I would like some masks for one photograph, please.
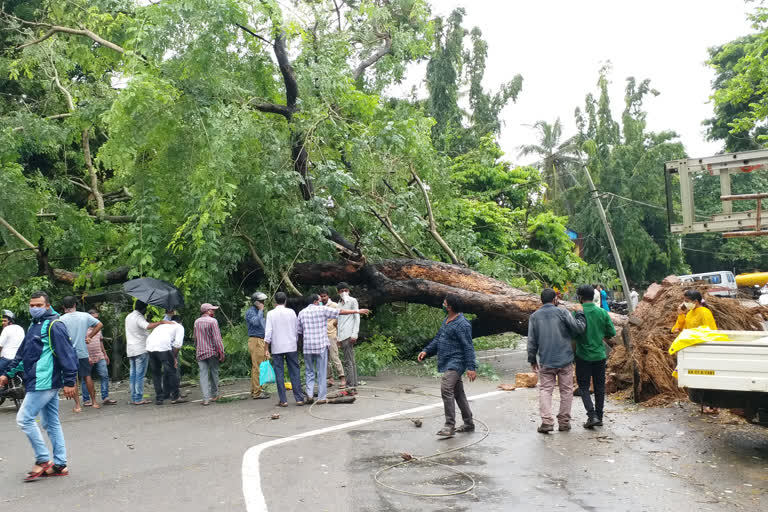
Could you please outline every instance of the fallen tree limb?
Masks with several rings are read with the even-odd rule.
[[[473,323],[473,333],[475,337],[511,331],[527,335],[528,317],[542,305],[537,295],[514,288],[502,282],[461,266],[426,260],[407,260],[389,260],[374,264],[359,265],[336,263],[301,263],[296,265],[290,274],[295,282],[305,285],[334,285],[342,281],[360,287],[354,291],[361,305],[369,307],[394,302],[408,302],[440,307],[446,295],[454,293],[463,299],[465,312],[476,314],[477,318]],[[617,327],[623,326],[627,320],[625,316],[610,314]],[[575,311],[579,307],[574,304],[565,304],[570,309]]]

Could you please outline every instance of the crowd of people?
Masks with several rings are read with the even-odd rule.
[[[17,424],[27,436],[35,454],[35,463],[24,479],[68,475],[65,442],[59,419],[59,392],[75,402],[75,413],[85,406],[99,408],[92,375],[95,369],[101,379],[101,404],[110,405],[117,403],[109,396],[108,356],[104,348],[98,311],[78,312],[76,298],[67,296],[62,303],[64,314],[60,316],[51,306],[49,296],[43,291],[31,294],[28,307],[32,321],[26,334],[11,311],[3,310],[0,337],[0,388],[17,373],[23,372],[26,395],[17,415]],[[332,302],[326,289],[310,296],[308,305],[298,313],[287,306],[287,296],[280,291],[274,295],[275,308],[264,314],[267,295],[256,291],[245,314],[252,367],[250,392],[253,399],[270,398],[260,384],[260,365],[271,358],[278,392],[277,406],[288,407],[284,374],[286,364],[295,405],[313,404],[317,386],[317,403],[327,403],[327,390],[335,371],[343,392],[354,394],[358,381],[354,352],[359,333],[360,317],[371,312],[360,308],[346,283],[338,283],[339,303]],[[552,396],[555,385],[559,386],[560,404],[556,417],[559,431],[570,431],[574,371],[587,416],[586,429],[602,426],[605,400],[606,340],[617,334],[599,290],[584,284],[576,290],[582,310],[571,312],[558,304],[558,293],[548,288],[541,293],[542,306],[528,320],[528,361],[539,377],[539,399],[541,422],[537,432],[553,432]],[[147,304],[137,300],[133,311],[125,317],[126,352],[130,362],[130,403],[137,406],[152,403],[144,399],[144,383],[147,367],[151,366],[156,404],[186,402],[179,389],[180,374],[179,355],[186,332],[176,311],[167,311],[163,321],[149,322],[146,318]],[[477,378],[471,323],[464,317],[461,297],[449,294],[441,304],[447,315],[435,337],[417,356],[418,361],[437,355],[438,371],[442,373],[441,390],[446,421],[436,435],[447,438],[476,429],[463,385],[464,373],[471,382]],[[194,323],[195,348],[203,407],[220,399],[218,367],[226,358],[216,314],[218,306],[204,302]],[[713,317],[697,290],[687,290],[673,331],[704,326],[717,329]],[[302,387],[298,351],[303,353],[306,387]],[[46,445],[36,418],[51,440],[53,458]],[[456,428],[455,408],[458,404],[463,424]],[[82,406],[76,378],[82,379]],[[591,399],[590,384],[594,387],[595,401]],[[338,350],[343,350],[343,364]]]
[[[529,320],[527,349],[529,362],[539,378],[539,402],[541,423],[536,430],[542,434],[554,431],[555,418],[552,413],[552,398],[555,385],[559,387],[560,403],[556,417],[559,431],[571,431],[571,412],[574,393],[574,376],[587,416],[584,428],[591,429],[603,425],[606,382],[607,340],[616,335],[603,290],[600,286],[583,285],[577,288],[577,297],[583,309],[571,313],[563,307],[558,307],[559,299],[557,293],[549,288],[542,291],[541,296],[542,307],[532,314]],[[687,289],[684,294],[672,332],[701,327],[717,330],[714,318],[700,292],[694,289]],[[637,304],[637,293],[632,289],[632,303]],[[590,392],[591,388],[594,392],[594,403]]]

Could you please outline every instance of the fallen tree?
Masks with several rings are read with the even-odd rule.
[[[335,285],[341,281],[360,287],[354,291],[362,307],[372,307],[393,302],[408,302],[440,307],[446,295],[455,294],[461,297],[465,306],[465,312],[478,315],[473,324],[473,335],[477,337],[510,331],[525,335],[528,327],[528,317],[542,305],[538,295],[514,288],[502,282],[461,266],[426,260],[399,259],[370,264],[358,265],[350,263],[303,263],[295,265],[290,276],[297,283],[304,285]],[[610,314],[617,327],[623,326],[627,320],[625,316]],[[566,307],[573,310],[578,308],[577,304],[565,303]]]

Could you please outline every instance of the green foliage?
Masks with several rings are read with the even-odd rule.
[[[687,270],[682,252],[675,239],[668,232],[666,214],[664,210],[665,192],[663,173],[659,172],[664,162],[685,156],[682,144],[676,141],[677,135],[671,132],[653,133],[646,130],[646,115],[641,104],[645,96],[658,93],[651,88],[648,79],[638,83],[632,76],[626,80],[625,107],[620,124],[612,119],[607,89],[609,68],[603,68],[598,79],[599,96],[587,95],[585,110],[586,116],[577,109],[578,140],[587,157],[586,161],[598,190],[603,194],[603,202],[630,282],[644,283]],[[569,227],[584,237],[584,254],[587,261],[609,267],[613,264],[604,229],[584,180],[579,182],[565,193],[570,216]]]
[[[375,314],[365,324],[366,329],[373,333],[374,337],[388,337],[396,346],[401,357],[406,358],[414,357],[436,334],[445,316],[442,310],[418,304],[394,303],[378,307]]]
[[[378,372],[389,366],[392,362],[398,358],[399,351],[397,346],[393,343],[392,338],[377,334],[371,337],[371,339],[358,345],[355,350],[355,360],[358,368],[358,372],[362,375],[376,376]]]

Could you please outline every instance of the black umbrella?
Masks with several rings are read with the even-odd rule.
[[[184,307],[184,300],[180,291],[175,287],[163,281],[151,278],[138,278],[124,283],[123,287],[125,292],[135,298],[148,304],[163,308],[167,310],[176,310]]]

